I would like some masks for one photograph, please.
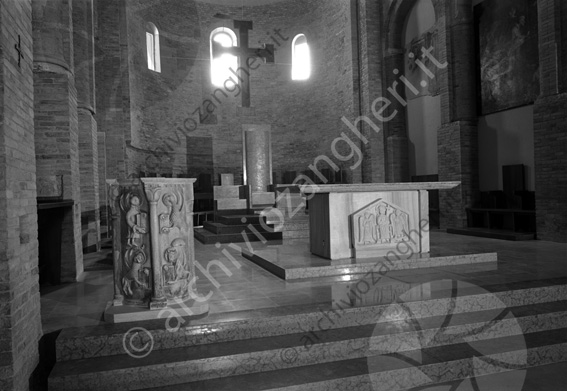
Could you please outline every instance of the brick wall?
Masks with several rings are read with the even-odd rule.
[[[204,173],[211,169],[216,174],[227,172],[234,173],[238,182],[242,174],[242,123],[271,124],[272,131],[273,169],[279,176],[285,171],[304,172],[318,155],[325,154],[345,168],[350,162],[335,160],[330,148],[334,139],[347,129],[340,119],[343,115],[352,120],[355,102],[350,1],[292,0],[256,7],[227,7],[190,1],[173,0],[155,5],[142,2],[131,2],[126,9],[128,19],[131,127],[131,144],[128,149],[128,173],[185,174],[193,170],[187,166],[187,146],[190,141],[211,138],[213,159],[203,159],[203,164],[212,161],[213,167],[202,167]],[[241,108],[241,100],[232,84],[218,92],[210,83],[209,38],[212,29],[232,22],[212,17],[217,13],[227,14],[236,19],[251,20],[254,24],[249,39],[250,47],[258,47],[263,43],[272,43],[276,46],[275,64],[261,64],[251,72],[251,108]],[[303,82],[291,81],[291,44],[295,34],[305,33],[312,50],[313,72],[310,80]],[[144,24],[149,20],[160,30],[161,74],[149,71],[146,64]],[[343,155],[348,155],[350,149],[344,141],[336,146]],[[360,169],[349,177],[360,180]],[[199,109],[207,119],[199,122]],[[207,114],[205,110],[213,105],[215,111]],[[317,168],[326,168],[325,163],[320,163]],[[158,149],[155,157],[149,152]],[[283,38],[278,37],[276,29]]]
[[[0,3],[0,43],[4,50],[0,51],[0,140],[0,390],[27,390],[30,375],[38,361],[38,341],[41,335],[40,307],[38,284],[38,253],[36,203],[35,162],[33,120],[33,101],[31,0],[7,0]],[[23,57],[20,68],[14,46],[18,41],[20,35]]]

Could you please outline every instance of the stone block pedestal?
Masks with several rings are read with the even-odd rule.
[[[199,297],[195,289],[194,247],[192,215],[193,201],[193,179],[142,178],[133,180],[108,180],[110,205],[112,212],[114,233],[113,242],[114,276],[114,299],[105,313],[105,319],[116,322],[158,318],[168,314],[159,313],[166,308],[180,307],[188,315],[198,315],[208,312],[208,305],[196,301]]]

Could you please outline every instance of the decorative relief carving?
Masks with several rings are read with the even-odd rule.
[[[120,287],[125,298],[131,302],[138,303],[144,303],[148,301],[151,295],[151,264],[149,254],[149,232],[147,206],[139,182],[128,187],[124,187],[122,193],[119,198],[120,212],[125,223],[126,234],[122,241],[121,245],[123,252],[120,268]]]
[[[144,183],[144,187],[148,202],[153,203],[158,202],[161,193],[162,187],[162,185],[157,183]]]
[[[123,204],[122,208],[126,213],[126,220],[128,227],[128,245],[135,247],[140,247],[142,235],[147,234],[147,213],[140,211],[141,197],[137,194],[130,193],[122,196]]]
[[[162,198],[163,203],[167,209],[167,213],[161,213],[159,217],[160,233],[167,233],[175,227],[181,230],[187,230],[187,225],[184,218],[183,209],[183,198],[181,192],[177,189],[173,191],[165,193]]]
[[[409,215],[399,207],[386,201],[380,199],[375,201],[353,214],[353,235],[354,247],[370,246],[380,244],[394,244],[408,239],[407,234],[409,231]]]
[[[171,242],[170,246],[165,249],[162,267],[163,284],[165,294],[168,299],[177,299],[186,297],[188,293],[189,282],[192,277],[187,260],[187,244],[182,238],[176,238]]]
[[[148,264],[146,255],[143,250],[135,248],[129,248],[126,252],[124,259],[125,272],[122,281],[122,288],[126,297],[130,297],[135,300],[146,301],[149,297],[151,287],[150,280],[151,271],[149,265],[144,265]]]
[[[113,302],[115,306],[127,305],[138,306],[147,306],[151,309],[157,309],[191,300],[190,289],[195,290],[194,284],[190,283],[195,274],[194,265],[194,250],[192,218],[191,220],[194,179],[143,178],[131,180],[116,180],[108,181],[108,192],[113,214],[114,282],[115,298]],[[202,305],[195,313],[207,311],[209,307]],[[194,304],[188,304],[192,309]]]

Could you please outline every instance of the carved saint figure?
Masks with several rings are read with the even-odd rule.
[[[190,274],[187,268],[185,253],[186,242],[182,239],[178,238],[172,241],[170,246],[165,251],[165,263],[163,266],[163,275],[165,284],[172,284],[182,279],[186,279]]]
[[[390,216],[393,231],[393,235],[395,239],[400,240],[407,236],[408,228],[407,218],[407,214],[403,212],[399,209],[396,209],[394,213]]]
[[[129,227],[128,234],[128,244],[135,247],[140,247],[142,234],[146,234],[146,228],[145,230],[146,223],[145,218],[146,214],[141,212],[140,209],[141,202],[139,196],[133,195],[130,200],[130,207],[126,214],[126,220]]]
[[[376,243],[376,236],[375,215],[369,211],[365,211],[364,216],[359,216],[359,229],[360,235],[359,242],[363,244],[372,244]]]
[[[389,219],[387,213],[387,207],[384,205],[380,205],[376,208],[377,216],[376,221],[377,223],[380,240],[381,243],[386,243],[390,242],[391,236],[391,227]]]
[[[140,289],[145,290],[149,288],[149,268],[142,268],[146,261],[145,254],[141,251],[137,251],[134,256],[129,269],[122,279],[122,287],[125,294],[129,296],[135,296],[136,291]],[[129,259],[128,255],[125,259]]]
[[[160,215],[160,231],[163,233],[167,233],[175,227],[182,229],[187,228],[184,218],[183,214],[181,213],[182,203],[174,194],[170,193],[166,193],[162,198],[163,203],[168,209],[168,213]]]

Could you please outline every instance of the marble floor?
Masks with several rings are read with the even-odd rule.
[[[241,243],[222,245],[204,245],[195,241],[198,280],[197,288],[200,295],[209,297],[210,312],[208,316],[191,321],[192,325],[207,324],[305,312],[315,312],[325,308],[333,308],[334,302],[363,276],[358,274],[285,281],[241,256],[240,249],[245,247],[250,251],[277,251],[293,259],[281,261],[294,265],[313,263],[320,265],[328,261],[315,259],[306,252],[307,241],[296,240],[277,243]],[[379,300],[390,300],[385,291],[424,286],[428,288],[411,289],[417,297],[406,301],[443,297],[457,286],[463,295],[486,291],[494,292],[542,286],[567,284],[567,244],[538,241],[514,242],[449,234],[438,231],[431,233],[432,253],[463,254],[497,252],[498,260],[494,262],[405,270],[393,270],[384,274],[378,286],[382,289]],[[103,324],[102,315],[106,305],[112,298],[112,267],[108,257],[110,249],[106,248],[101,252],[85,257],[85,272],[80,281],[76,283],[42,287],[41,304],[43,330],[46,334],[77,326],[94,326]],[[567,380],[567,362],[529,368],[522,390],[563,390]],[[483,390],[512,390],[502,376],[482,376]],[[218,382],[196,384],[198,390],[244,389],[222,379]],[[554,311],[567,311],[563,302],[541,305],[539,310],[527,309],[544,313]],[[435,389],[443,390],[461,389],[462,382],[438,384]],[[354,306],[376,305],[377,295],[360,299]],[[265,386],[272,386],[276,380],[269,377]],[[463,319],[478,315],[462,314]],[[162,389],[186,389],[168,386]],[[443,356],[449,350],[443,348]],[[460,285],[452,285],[457,280]]]
[[[284,281],[241,256],[239,249],[251,246],[255,249],[275,248],[283,245],[257,242],[222,245],[204,245],[195,240],[196,259],[201,267],[197,268],[198,280],[196,285],[200,295],[209,296],[210,314],[226,314],[237,311],[276,308],[286,308],[290,306],[328,304],[332,301],[333,286],[360,278],[360,274],[291,281]],[[432,252],[477,253],[498,252],[497,264],[479,264],[396,271],[389,272],[384,276],[392,282],[412,283],[446,279],[461,281],[480,286],[510,284],[529,281],[553,279],[567,277],[567,244],[538,241],[528,241],[516,242],[456,235],[434,230],[431,234]],[[111,249],[105,248],[101,252],[87,255],[85,262],[85,272],[80,282],[41,288],[41,311],[43,331],[47,333],[69,327],[103,324],[102,314],[108,302],[113,297],[112,278],[112,267],[107,257]],[[299,263],[307,245],[305,241],[284,241],[285,253],[293,259],[288,262],[295,264]],[[312,262],[312,256],[306,254],[304,262]]]

